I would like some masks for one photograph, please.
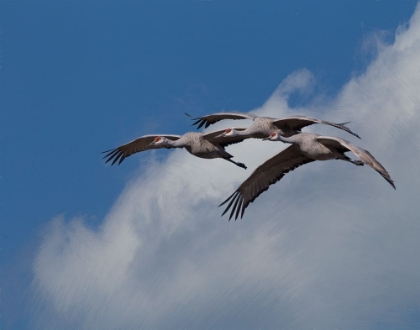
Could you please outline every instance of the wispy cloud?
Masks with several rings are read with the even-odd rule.
[[[207,161],[192,157],[182,150],[174,151],[163,163],[154,163],[141,171],[125,189],[97,231],[88,228],[81,219],[54,218],[45,231],[33,267],[33,287],[36,303],[32,310],[34,321],[43,328],[122,329],[369,329],[379,325],[396,329],[410,328],[420,313],[420,244],[418,163],[420,159],[420,9],[416,10],[408,27],[398,29],[393,45],[379,44],[377,57],[363,74],[355,77],[345,85],[335,99],[323,104],[322,118],[343,121],[351,117],[351,128],[363,137],[361,141],[332,128],[317,126],[310,130],[346,138],[367,149],[388,169],[397,185],[396,192],[374,171],[338,161],[319,162],[297,169],[262,195],[248,209],[243,221],[229,222],[220,216],[222,210],[216,207],[263,161],[285,147],[280,144],[251,140],[228,149],[238,160],[250,166],[247,172],[221,160]],[[315,108],[289,109],[287,103],[289,93],[310,89],[315,79],[306,69],[288,76],[262,107],[253,111],[262,115],[280,116],[299,113],[317,116]]]

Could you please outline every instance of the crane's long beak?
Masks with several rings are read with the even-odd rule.
[[[219,138],[224,137],[224,134],[226,133],[221,133],[223,134],[220,134],[216,136],[215,137],[215,138]]]
[[[263,141],[268,140],[270,140],[270,137],[267,137],[262,139]]]

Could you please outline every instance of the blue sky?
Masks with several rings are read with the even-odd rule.
[[[284,291],[293,290],[268,278],[247,282],[230,292],[240,300],[223,297],[222,290],[204,302],[193,296],[185,296],[180,314],[174,321],[157,321],[159,314],[176,315],[172,308],[156,309],[148,319],[126,315],[126,323],[111,323],[100,313],[84,314],[75,308],[81,302],[105,298],[57,275],[62,286],[48,289],[46,278],[65,269],[77,275],[68,245],[54,245],[54,236],[65,243],[84,235],[93,241],[106,242],[103,235],[118,243],[118,223],[127,230],[121,235],[123,242],[132,242],[131,248],[122,244],[109,248],[116,261],[130,255],[130,261],[122,265],[110,265],[127,277],[127,283],[139,286],[131,275],[143,266],[156,272],[141,273],[143,291],[154,293],[166,281],[160,271],[179,273],[177,266],[158,267],[151,259],[199,267],[201,273],[208,269],[200,263],[200,255],[183,254],[184,249],[193,250],[196,237],[212,246],[216,241],[205,231],[217,224],[210,232],[222,233],[219,240],[241,237],[236,246],[245,247],[260,241],[251,233],[259,231],[257,224],[259,202],[252,205],[254,212],[240,223],[228,223],[216,207],[245,178],[217,161],[196,160],[185,153],[161,151],[132,156],[119,167],[105,165],[99,153],[144,134],[159,133],[181,134],[192,129],[183,112],[199,115],[225,110],[258,111],[275,116],[303,113],[329,120],[352,121],[352,128],[363,136],[363,141],[354,141],[393,166],[391,155],[403,155],[404,148],[389,143],[386,149],[375,139],[385,127],[389,138],[415,137],[407,125],[417,122],[419,117],[403,110],[419,104],[411,76],[405,77],[398,61],[420,63],[418,52],[394,45],[396,34],[410,40],[417,30],[407,25],[417,5],[415,1],[213,1],[24,1],[1,3],[1,75],[2,141],[0,170],[2,185],[1,225],[2,311],[5,327],[14,329],[68,327],[91,328],[91,324],[106,324],[110,329],[147,327],[168,330],[171,325],[192,329],[197,328],[244,329],[261,325],[265,328],[278,328],[279,323],[303,329],[306,323],[293,323],[295,305],[312,325],[350,329],[352,324],[338,316],[347,314],[367,322],[357,325],[367,329],[378,323],[385,329],[409,329],[419,325],[419,301],[413,296],[397,296],[395,305],[389,304],[367,316],[357,313],[357,301],[381,296],[385,289],[376,291],[369,297],[355,295],[349,304],[344,304],[346,290],[335,295],[326,289],[320,300],[332,302],[341,308],[329,325],[313,315],[328,316],[326,310],[310,309],[311,300],[298,299],[289,305],[281,294],[273,295],[260,283],[267,283]],[[388,223],[365,222],[347,225],[341,212],[344,201],[331,204],[340,223],[323,222],[319,227],[340,233],[345,243],[329,242],[326,248],[340,251],[358,266],[373,262],[372,270],[353,283],[352,291],[364,290],[365,283],[378,276],[393,278],[392,285],[409,280],[412,292],[420,293],[419,283],[412,278],[417,270],[399,264],[405,272],[400,279],[392,268],[379,271],[373,260],[386,260],[394,250],[381,243],[406,241],[400,252],[420,250],[405,234],[419,231],[409,220],[418,209],[407,194],[414,189],[416,181],[396,180],[397,192],[388,191],[374,172],[317,163],[301,175],[317,174],[309,191],[300,185],[298,172],[285,184],[291,192],[280,205],[274,204],[276,195],[285,192],[275,189],[259,204],[284,209],[300,208],[296,201],[314,200],[315,187],[321,186],[324,194],[338,192],[351,197],[348,213],[357,212],[370,220],[383,218],[382,206],[399,194],[404,201],[397,205],[414,213],[394,214],[403,223],[396,229]],[[327,275],[345,267],[339,261],[341,255],[323,256],[322,236],[312,224],[309,239],[317,248],[301,260],[296,252],[311,245],[295,246],[291,243],[274,248],[288,251],[273,258],[280,264],[288,260],[299,264],[311,256],[320,260],[317,279],[307,278],[296,284],[309,296],[331,280]],[[180,193],[184,190],[202,194],[203,198],[182,205],[187,210],[196,210],[198,203],[206,203],[207,213],[182,213],[176,195],[165,196],[165,188]],[[297,218],[291,215],[288,222],[275,221],[275,232],[299,240],[303,235],[292,221],[301,223],[310,213],[308,209]],[[363,250],[347,241],[351,239],[368,249],[369,234],[386,232],[387,228],[396,235],[373,244],[375,253],[362,262],[353,255],[363,256]],[[216,176],[226,172],[229,178],[213,180],[223,186],[204,192],[200,182],[183,176],[187,173],[200,177],[200,169]],[[398,118],[398,128],[377,119],[376,107],[381,104],[370,100],[385,99],[402,85],[400,98],[389,99],[390,110],[381,112],[381,118]],[[247,154],[235,146],[234,150],[251,164],[248,172],[275,152],[274,146]],[[129,299],[110,290],[106,298],[124,303],[133,299],[146,311],[154,302],[139,299],[147,294],[137,293]],[[74,251],[79,250],[79,262],[90,251],[108,251],[100,243],[92,249],[80,243],[68,243]],[[333,172],[340,181],[344,175],[362,175],[349,181],[349,192],[324,176]],[[221,266],[205,246],[200,245],[201,256],[216,268]],[[181,286],[186,293],[196,287],[179,283],[168,288],[168,297]],[[402,84],[380,89],[387,79],[401,76]],[[200,279],[196,286],[223,288],[221,283]],[[167,219],[163,212],[172,200],[178,212]],[[154,255],[142,254],[142,241],[154,245]],[[141,212],[160,214],[157,227]],[[210,308],[216,314],[203,315],[214,303],[226,307],[226,312]],[[136,210],[136,200],[154,199],[141,207],[152,211]],[[110,304],[100,307],[111,315],[118,308]],[[277,301],[272,309],[252,308],[255,301],[260,307]],[[285,84],[297,85],[304,84],[290,93],[284,89]],[[72,290],[81,296],[70,302],[66,294]],[[231,276],[245,267],[239,263],[230,270]],[[272,263],[257,265],[258,255],[245,265],[266,266]],[[332,279],[341,289],[346,282],[338,277]],[[277,320],[278,306],[284,306],[286,311]],[[53,260],[62,260],[61,269],[55,269]],[[225,283],[228,278],[216,273],[215,278]],[[401,318],[385,316],[390,309]],[[100,265],[84,277],[102,271]],[[161,238],[156,243],[147,241],[154,235]],[[131,231],[132,223],[145,225]],[[181,251],[176,257],[171,255],[170,249]],[[244,318],[238,305],[251,316]],[[366,186],[373,175],[374,188]],[[86,258],[101,259],[98,252]],[[383,72],[385,78],[375,77],[376,71]],[[398,176],[399,167],[395,166],[391,174]],[[357,194],[359,181],[366,185]],[[339,136],[339,132],[315,128]],[[274,278],[279,269],[269,269]],[[188,300],[201,302],[189,307]],[[191,224],[198,216],[201,220],[195,225]],[[167,177],[160,172],[176,173]]]

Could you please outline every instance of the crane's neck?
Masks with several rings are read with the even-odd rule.
[[[297,139],[296,138],[297,135],[293,135],[289,137],[285,137],[278,134],[277,139],[278,140],[285,143],[294,144],[299,144],[300,141]]]
[[[166,142],[166,144],[172,148],[183,148],[187,146],[187,145],[184,140],[180,138],[180,139],[175,140],[175,141],[167,139]]]
[[[241,131],[236,131],[236,135],[241,136],[246,136],[251,135],[256,133],[260,133],[260,128],[259,128],[254,125],[252,125]]]

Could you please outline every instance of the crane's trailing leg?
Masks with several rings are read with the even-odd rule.
[[[364,162],[359,160],[353,160],[346,156],[344,157],[346,158],[341,159],[347,161],[357,166],[363,166],[364,164]]]
[[[236,162],[228,158],[222,158],[242,168],[247,169],[247,166],[245,164],[238,162]]]
[[[351,162],[357,166],[363,166],[364,164],[362,161],[358,160],[352,160]]]

